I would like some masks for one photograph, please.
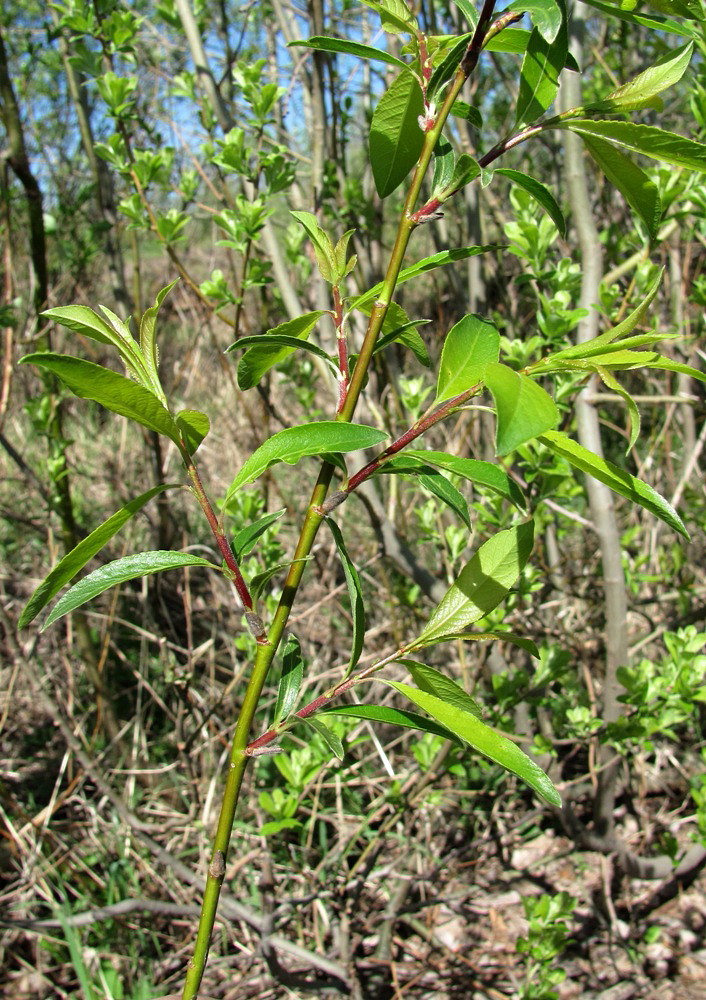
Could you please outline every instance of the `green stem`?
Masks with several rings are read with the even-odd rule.
[[[182,1000],[195,1000],[204,972],[224,874],[226,857],[241,786],[249,757],[247,750],[249,734],[266,678],[287,624],[308,558],[324,515],[321,510],[334,473],[334,465],[324,461],[315,485],[278,606],[266,638],[258,647],[252,673],[245,692],[241,709],[235,728],[228,775],[211,858],[193,956],[188,965]],[[476,65],[496,0],[486,0],[478,25],[466,55],[449,88],[434,125],[426,133],[423,146],[405,201],[381,291],[372,310],[363,344],[353,372],[346,397],[337,416],[338,420],[348,422],[352,419],[387,311],[391,302],[411,235],[418,224],[412,217],[433,152],[454,103],[465,81]]]

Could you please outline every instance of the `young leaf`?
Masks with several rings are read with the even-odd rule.
[[[352,645],[350,658],[346,673],[350,673],[359,661],[363,648],[365,628],[365,610],[360,579],[356,568],[347,550],[340,527],[330,516],[327,520],[337,549],[344,573],[350,602],[353,627]]]
[[[482,173],[482,169],[476,160],[468,154],[464,153],[459,156],[452,174],[446,186],[436,192],[436,196],[441,204],[448,200],[455,193],[472,181]]]
[[[545,390],[529,377],[515,371],[504,365],[496,363],[486,366],[484,379],[494,398],[497,412],[496,451],[499,456],[505,455],[532,438],[555,426],[558,421],[558,412],[554,401]]]
[[[406,667],[419,689],[428,693],[480,719],[481,711],[475,700],[466,691],[450,678],[434,668],[415,660],[403,659],[398,661]]]
[[[540,436],[539,440],[556,454],[564,458],[572,465],[602,482],[615,492],[652,513],[686,538],[690,537],[680,517],[669,503],[650,486],[604,459],[591,452],[564,434],[554,431],[548,431]]]
[[[408,5],[402,0],[360,0],[368,7],[377,11],[380,16],[383,29],[388,32],[396,34],[409,34],[415,37],[419,29],[417,21]]]
[[[562,238],[566,236],[566,223],[560,207],[547,187],[529,175],[510,168],[496,168],[495,173],[505,176],[518,186],[526,190],[546,212],[553,222]]]
[[[656,17],[633,11],[611,3],[603,2],[603,0],[584,0],[588,5],[604,14],[615,17],[628,23],[646,27],[656,30],[693,38],[698,37],[695,29],[689,25],[683,24],[670,18],[662,17]]]
[[[284,570],[288,570],[292,562],[308,561],[312,556],[308,556],[304,559],[300,559],[289,561],[281,562],[270,567],[261,573],[254,576],[250,582],[250,591],[252,599],[254,603],[258,602],[268,582]]]
[[[500,334],[493,324],[477,315],[471,314],[464,317],[449,331],[443,346],[440,363],[435,403],[440,403],[465,391],[481,381],[487,365],[498,360],[500,345]]]
[[[641,423],[640,413],[635,402],[632,397],[615,378],[609,370],[593,363],[594,369],[607,388],[611,390],[623,399],[628,410],[630,429],[630,434],[628,446],[626,450],[626,455],[630,452],[634,446],[639,436]]]
[[[277,724],[289,716],[295,705],[303,679],[304,665],[299,639],[291,633],[285,643],[283,653],[283,664],[274,713],[273,726]]]
[[[297,337],[278,335],[273,332],[267,334],[244,337],[229,348],[228,351],[247,348],[238,365],[237,378],[239,387],[244,390],[251,388],[259,382],[265,373],[297,350],[302,350],[319,358],[337,372],[337,367],[327,353],[315,344],[309,343],[304,339],[308,334],[302,335],[301,339]]]
[[[445,250],[423,259],[415,264],[401,270],[397,282],[398,286],[411,279],[421,274],[443,266],[494,250],[502,248],[494,245],[485,245]],[[360,309],[365,305],[376,300],[383,287],[384,283],[380,282],[351,302],[351,309]]]
[[[345,755],[343,746],[339,737],[321,720],[315,717],[307,717],[303,721],[321,737],[331,752],[337,759],[342,761]]]
[[[314,36],[306,40],[300,40],[289,42],[287,47],[304,47],[319,51],[333,52],[350,55],[358,58],[381,62],[392,65],[404,70],[409,70],[409,65],[386,51],[367,45],[345,39],[340,39],[321,36]]]
[[[43,311],[42,316],[93,340],[116,348],[127,367],[137,377],[149,384],[149,377],[143,360],[137,345],[129,331],[126,324],[104,307],[100,308],[112,322],[108,322],[87,306],[74,305],[65,307],[58,307]]]
[[[140,347],[145,366],[150,382],[149,386],[165,405],[167,401],[162,389],[158,371],[158,351],[156,343],[156,320],[161,306],[166,297],[177,283],[179,278],[158,292],[154,305],[145,311],[140,322]]]
[[[179,483],[158,485],[130,501],[95,529],[74,548],[64,556],[35,590],[21,613],[18,623],[18,628],[22,628],[30,624],[62,587],[72,579],[107,543],[119,530],[155,496],[168,489],[179,488]]]
[[[522,11],[529,14],[535,26],[543,38],[550,43],[554,42],[562,24],[562,12],[558,4],[551,0],[514,0],[505,10]]]
[[[333,245],[329,237],[319,225],[314,215],[308,212],[296,211],[291,211],[291,215],[303,226],[309,236],[313,246],[320,273],[324,280],[332,284],[337,284],[337,276]]]
[[[113,586],[134,579],[171,569],[189,566],[203,566],[220,572],[221,568],[205,559],[189,553],[157,550],[144,552],[124,557],[111,562],[94,571],[82,579],[67,591],[54,606],[41,629],[43,631],[57,620]]]
[[[582,135],[587,150],[608,179],[621,193],[635,213],[642,219],[651,240],[655,240],[658,234],[662,213],[661,200],[658,187],[639,166],[612,144],[596,138]]]
[[[612,92],[604,98],[587,106],[585,110],[615,113],[628,112],[654,106],[655,98],[664,91],[678,82],[688,67],[693,53],[693,41],[662,56],[655,64]]]
[[[318,716],[335,715],[356,718],[427,732],[451,740],[459,747],[465,744],[449,730],[427,718],[416,713],[387,706],[372,704],[366,704],[356,705],[330,705],[319,712]]]
[[[521,510],[526,510],[526,501],[520,489],[504,470],[491,463],[456,456],[443,452],[406,449],[403,457],[417,459],[446,470],[468,480],[476,486],[486,487],[508,500]]]
[[[286,507],[279,510],[265,515],[239,531],[232,540],[232,547],[235,558],[239,562],[252,551],[256,542],[261,535],[286,512]]]
[[[423,319],[421,320],[407,321],[395,327],[380,337],[377,342],[374,353],[377,353],[392,343],[398,342],[409,348],[421,364],[428,368],[434,367],[423,340],[416,329],[417,326],[428,324],[430,320]],[[361,311],[369,315],[369,307],[364,305]],[[391,303],[391,307],[398,304]],[[386,319],[390,316],[389,310]]]
[[[467,502],[463,496],[450,481],[437,470],[429,467],[425,469],[422,465],[413,473],[419,480],[420,484],[449,507],[466,525],[470,531],[472,527]]]
[[[583,137],[603,139],[629,150],[666,163],[700,172],[706,172],[706,144],[652,126],[622,121],[596,121],[589,119],[566,119],[550,127],[568,128]]]
[[[424,112],[422,92],[417,80],[411,73],[402,73],[383,94],[373,113],[369,141],[369,156],[375,185],[379,196],[384,199],[402,183],[418,159],[422,149],[424,138],[418,119]]]
[[[210,421],[207,415],[203,412],[189,409],[185,409],[176,414],[175,421],[181,432],[189,454],[194,455],[196,451],[209,432],[210,428]]]
[[[560,808],[561,799],[555,787],[545,773],[513,742],[483,723],[473,715],[433,695],[399,682],[385,681],[437,721],[449,729],[475,750],[517,776],[549,804]]]
[[[561,25],[553,42],[548,42],[536,26],[532,31],[522,65],[515,123],[516,128],[535,121],[552,105],[558,90],[560,73],[564,67],[568,50],[568,35],[567,31],[564,0],[560,0]]]
[[[285,429],[270,437],[248,458],[228,489],[224,504],[226,507],[231,497],[243,486],[253,481],[274,464],[282,461],[294,466],[302,457],[322,454],[326,452],[347,452],[370,447],[379,443],[387,437],[387,433],[366,425],[350,424],[337,421],[321,421]]]
[[[555,353],[548,358],[532,366],[533,372],[544,372],[554,368],[555,362],[568,359],[586,358],[604,353],[608,346],[631,333],[642,320],[646,314],[659,289],[663,273],[663,268],[654,280],[645,297],[631,313],[623,320],[597,337],[587,342],[575,345]]]
[[[482,618],[499,605],[518,578],[532,551],[535,524],[531,520],[494,535],[480,547],[469,561],[432,614],[420,636],[406,647],[410,650],[428,644],[439,637],[458,632]]]
[[[20,363],[32,363],[41,366],[54,374],[76,395],[99,403],[106,408],[168,437],[178,445],[180,441],[180,431],[173,417],[156,396],[148,389],[128,378],[94,363],[70,356],[47,353],[38,353],[25,356]]]
[[[437,143],[434,151],[432,187],[432,196],[437,197],[449,183],[454,174],[455,158],[453,148],[449,142],[442,136]]]

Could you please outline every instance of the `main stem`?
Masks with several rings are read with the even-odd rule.
[[[222,884],[225,873],[227,851],[241,787],[249,757],[247,751],[249,733],[266,678],[287,624],[309,554],[324,516],[321,510],[334,473],[334,465],[324,461],[317,478],[279,603],[265,641],[258,646],[252,673],[246,689],[235,729],[226,784],[210,862],[193,956],[188,964],[182,1000],[194,1000],[203,977]],[[412,217],[433,152],[452,107],[465,81],[475,67],[494,11],[495,0],[485,0],[476,30],[463,61],[453,80],[433,127],[427,132],[405,201],[382,288],[372,310],[363,344],[353,372],[347,394],[336,420],[351,422],[370,365],[378,338],[394,293],[411,234],[418,224]]]

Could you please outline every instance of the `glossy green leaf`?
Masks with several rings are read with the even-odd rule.
[[[458,68],[472,38],[472,33],[466,33],[458,37],[435,66],[427,87],[427,94],[428,100],[434,100],[442,87],[454,76]]]
[[[541,435],[539,440],[555,453],[583,472],[602,482],[615,492],[652,513],[686,538],[690,537],[680,517],[669,503],[650,486],[604,459],[591,452],[564,434],[554,431],[550,431]]]
[[[345,755],[343,746],[340,739],[320,718],[314,717],[306,717],[303,721],[320,736],[330,751],[337,759],[342,761]]]
[[[56,375],[76,396],[97,402],[106,408],[168,437],[178,445],[180,441],[179,428],[170,413],[150,390],[128,378],[94,363],[70,356],[38,353],[25,356],[20,362],[37,364]]]
[[[495,400],[497,415],[496,438],[496,451],[498,455],[505,455],[544,431],[555,427],[558,421],[558,412],[553,399],[545,390],[529,377],[501,364],[489,364],[485,371],[485,381]]]
[[[406,667],[418,688],[480,719],[481,711],[474,699],[461,687],[449,677],[432,667],[418,661],[405,658],[398,661]]]
[[[391,33],[416,35],[419,30],[417,21],[409,6],[402,0],[360,0],[368,7],[378,12],[380,16],[383,29]]]
[[[236,560],[240,561],[251,552],[257,541],[267,529],[284,515],[286,507],[277,511],[266,514],[251,524],[241,529],[233,538],[232,547]]]
[[[567,119],[552,127],[568,128],[583,137],[603,139],[635,153],[639,153],[662,162],[701,172],[706,172],[706,144],[666,131],[654,126],[621,121],[606,121],[586,119]]]
[[[592,340],[578,344],[555,353],[548,358],[532,366],[532,370],[536,372],[543,372],[554,367],[555,362],[565,359],[585,358],[604,353],[609,346],[631,333],[644,318],[659,289],[663,273],[663,268],[654,280],[645,297],[622,321]]]
[[[377,353],[392,343],[400,343],[410,349],[420,363],[430,369],[433,364],[423,340],[416,329],[420,325],[425,325],[431,321],[424,319],[406,322],[394,327],[390,332],[380,336],[377,342],[374,353]],[[367,307],[363,306],[362,312],[366,312]]]
[[[138,512],[155,496],[169,489],[179,488],[180,484],[173,483],[156,486],[130,501],[95,529],[74,548],[64,556],[35,590],[23,610],[18,621],[18,628],[23,628],[30,624],[62,587],[72,579],[121,529]]]
[[[534,122],[548,109],[555,99],[558,90],[560,73],[564,67],[568,50],[568,38],[564,4],[562,0],[561,5],[562,23],[554,41],[548,42],[537,27],[533,28],[522,63],[515,123],[516,127]]]
[[[413,712],[382,705],[368,704],[352,705],[332,705],[320,711],[319,716],[335,715],[356,718],[431,733],[451,740],[459,746],[464,746],[463,742],[445,727],[437,724],[426,717]]]
[[[308,562],[311,556],[308,556],[304,559],[300,559],[288,561],[284,561],[271,566],[266,570],[258,574],[251,578],[249,586],[251,596],[254,603],[258,602],[267,585],[273,578],[289,569],[291,562]]]
[[[458,632],[482,618],[500,604],[517,580],[532,551],[535,524],[530,520],[493,536],[480,547],[466,565],[432,614],[420,636],[406,647],[411,650],[420,645],[426,645],[438,637]]]
[[[471,527],[470,515],[467,502],[463,496],[453,484],[436,469],[422,467],[414,474],[418,477],[420,484],[445,504],[463,521],[470,531]]]
[[[555,40],[562,24],[562,12],[555,0],[514,0],[505,10],[524,11],[530,16],[534,25],[545,40],[550,43]]]
[[[210,421],[208,416],[203,412],[189,409],[185,409],[176,414],[175,421],[181,432],[189,454],[194,455],[196,451],[209,432],[210,428]]]
[[[555,787],[547,776],[515,743],[482,722],[473,715],[429,693],[399,682],[385,681],[437,721],[449,729],[475,750],[517,776],[550,805],[561,807],[561,799]]]
[[[302,457],[322,454],[326,452],[348,452],[370,447],[379,443],[388,436],[384,432],[366,425],[352,424],[336,421],[321,421],[285,429],[270,437],[248,458],[228,489],[225,504],[243,486],[255,480],[275,463],[284,462],[294,466]]]
[[[150,385],[149,376],[137,344],[129,330],[128,324],[122,321],[105,307],[101,307],[106,319],[88,307],[79,305],[44,310],[42,316],[93,340],[116,348],[129,371],[144,383]]]
[[[655,17],[643,12],[639,13],[617,5],[599,0],[584,0],[588,5],[604,14],[615,17],[627,23],[642,26],[654,30],[667,32],[673,34],[692,38],[696,37],[696,31],[691,25],[683,24],[668,17]]]
[[[403,455],[408,458],[412,457],[451,472],[471,482],[476,486],[486,487],[508,500],[521,510],[526,510],[526,500],[521,490],[502,468],[491,463],[456,456],[443,452],[405,449]]]
[[[166,402],[159,377],[158,370],[159,358],[156,340],[156,322],[160,308],[166,297],[178,282],[179,278],[158,292],[154,305],[146,310],[143,314],[140,323],[140,347],[145,366],[150,380],[150,387],[166,406]]]
[[[665,90],[679,82],[689,65],[693,52],[693,41],[664,55],[652,66],[612,92],[604,98],[587,106],[586,110],[614,113],[622,113],[655,106],[654,101]]]
[[[430,645],[434,645],[450,641],[470,641],[475,642],[504,641],[523,649],[535,658],[540,659],[540,653],[535,643],[529,638],[506,631],[499,631],[477,632],[462,631],[446,634],[435,638]],[[424,648],[423,644],[414,648]]]
[[[445,203],[450,197],[476,178],[481,175],[482,169],[479,164],[473,157],[463,152],[459,157],[454,169],[445,187],[442,188],[436,192],[436,196],[441,204]]]
[[[615,350],[608,354],[593,356],[589,359],[597,365],[610,370],[631,370],[644,368],[664,370],[692,377],[701,382],[706,382],[706,373],[700,370],[661,355],[657,352],[647,351]],[[626,344],[627,340],[620,343]]]
[[[168,570],[190,566],[201,566],[220,571],[220,567],[200,557],[182,552],[156,550],[139,553],[118,559],[106,564],[83,578],[66,592],[54,606],[42,627],[42,631],[59,619],[112,587],[130,580]]]
[[[510,168],[496,168],[495,173],[505,176],[513,183],[527,191],[549,216],[563,238],[566,234],[566,222],[560,207],[556,200],[547,187],[529,175]]]
[[[630,432],[626,455],[632,450],[639,436],[641,424],[640,414],[636,404],[629,392],[619,383],[609,370],[592,361],[596,373],[601,379],[607,388],[623,399],[628,411]]]
[[[494,250],[503,249],[496,245],[485,245],[445,250],[425,258],[415,264],[401,270],[397,282],[397,287],[421,274],[443,266]],[[351,302],[351,309],[359,309],[366,304],[374,302],[382,290],[384,283],[380,282]]]
[[[304,664],[299,641],[295,635],[291,634],[287,637],[284,647],[282,657],[282,668],[274,714],[273,725],[277,724],[289,716],[295,706],[304,676]]]
[[[383,94],[373,113],[369,141],[369,155],[375,185],[379,196],[384,199],[403,182],[417,161],[421,152],[424,138],[418,119],[424,112],[422,93],[418,80],[409,72],[400,75]]]
[[[406,70],[410,69],[408,64],[382,49],[345,39],[332,38],[323,36],[313,36],[308,39],[289,42],[287,47],[304,47],[318,51],[333,52],[350,55],[358,58],[385,63]]]
[[[291,215],[302,225],[310,239],[312,244],[320,273],[324,280],[332,284],[336,284],[338,278],[333,245],[330,238],[319,225],[317,219],[312,213],[300,211],[291,211]]]
[[[248,389],[256,385],[267,371],[290,355],[302,345],[290,344],[291,340],[306,340],[322,316],[326,315],[325,309],[304,314],[267,331],[265,335],[243,338],[228,346],[226,353],[245,348],[245,353],[239,362],[237,375],[239,388]],[[314,349],[319,352],[328,360],[328,356],[319,348]],[[286,338],[283,340],[270,340],[270,338]]]
[[[365,628],[365,610],[359,574],[349,554],[340,527],[330,516],[327,521],[332,534],[344,573],[351,609],[351,614],[353,629],[351,653],[346,673],[350,673],[359,661],[363,648]]]
[[[480,383],[489,364],[497,361],[499,356],[500,342],[499,332],[493,324],[477,315],[471,314],[462,318],[449,332],[444,342],[439,367],[436,397],[436,404],[449,399]]]
[[[658,234],[662,213],[661,200],[658,187],[637,164],[611,143],[584,135],[583,141],[590,154],[607,178],[621,193],[633,210],[643,221],[651,240],[655,240]]]
[[[450,182],[454,174],[455,158],[453,148],[446,138],[441,136],[435,148],[433,160],[432,197],[437,197]]]

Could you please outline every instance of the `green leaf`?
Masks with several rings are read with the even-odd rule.
[[[536,26],[532,31],[522,65],[515,123],[516,128],[535,121],[552,105],[558,90],[560,73],[564,67],[568,51],[568,38],[565,13],[564,0],[561,0],[561,26],[553,42],[548,42]]]
[[[337,371],[329,355],[319,347],[305,341],[316,322],[298,336],[287,336],[277,333],[273,330],[263,335],[256,335],[242,338],[228,348],[228,352],[245,348],[245,353],[238,364],[237,377],[239,387],[244,390],[250,389],[259,382],[266,372],[298,350],[303,350],[319,358]]]
[[[366,704],[359,705],[349,705],[329,706],[319,712],[318,716],[335,715],[356,718],[427,732],[449,739],[461,747],[465,744],[450,731],[425,717],[409,711],[397,709],[389,706]]]
[[[540,436],[539,440],[556,454],[565,459],[572,465],[602,482],[615,492],[652,513],[686,538],[690,537],[680,517],[668,502],[650,486],[604,459],[591,452],[564,434],[554,431],[548,431]]]
[[[508,500],[521,510],[526,510],[526,500],[520,489],[504,470],[491,463],[455,456],[444,452],[415,450],[404,450],[404,457],[413,458],[447,470],[471,482],[476,486],[486,487]]]
[[[397,282],[398,286],[421,274],[443,266],[494,250],[503,249],[495,245],[484,245],[446,250],[425,258],[415,264],[401,270]],[[381,282],[357,298],[353,299],[350,305],[351,309],[360,309],[366,304],[376,300],[383,288],[383,283]]]
[[[400,343],[409,348],[421,364],[428,368],[433,367],[432,361],[423,340],[415,327],[431,322],[425,319],[421,320],[408,321],[396,327],[378,339],[374,353],[377,353],[392,343]],[[364,305],[361,311],[369,313],[368,308]],[[386,318],[390,316],[389,309]],[[391,306],[397,304],[391,302]]]
[[[640,413],[635,402],[632,397],[615,378],[610,371],[592,361],[592,365],[595,366],[595,371],[609,390],[611,390],[623,399],[628,411],[630,427],[630,434],[628,446],[626,450],[626,455],[630,452],[634,446],[639,436],[641,423]]]
[[[632,122],[616,121],[596,121],[589,119],[567,119],[549,127],[567,128],[584,137],[603,139],[629,150],[658,160],[662,162],[706,173],[706,145],[656,127]]]
[[[337,271],[333,245],[329,237],[319,225],[314,215],[308,212],[296,211],[289,212],[305,229],[312,243],[320,273],[324,280],[332,284],[337,284]]]
[[[454,174],[455,156],[452,146],[445,137],[441,136],[434,150],[433,165],[432,192],[432,197],[438,197],[439,192],[444,190],[451,180]]]
[[[619,113],[627,112],[655,106],[654,102],[658,95],[679,81],[688,67],[693,53],[693,41],[664,55],[655,64],[612,92],[604,98],[587,106],[586,110]]]
[[[233,539],[232,547],[235,558],[239,562],[252,551],[258,538],[274,523],[281,518],[286,511],[286,507],[277,511],[264,515],[256,521],[240,530]]]
[[[189,409],[185,409],[176,414],[175,421],[181,432],[189,454],[193,455],[209,432],[210,428],[210,421],[207,415],[203,412]]]
[[[495,173],[505,176],[518,186],[528,192],[550,217],[562,237],[566,236],[566,223],[560,207],[547,187],[529,175],[510,168],[496,168]]]
[[[321,719],[313,717],[308,717],[302,720],[322,738],[328,748],[335,757],[342,761],[345,755],[343,746],[340,739]]]
[[[322,36],[314,36],[308,39],[289,42],[287,47],[304,47],[319,51],[334,52],[350,55],[358,58],[381,62],[409,71],[409,65],[384,50],[353,41]]]
[[[156,341],[156,321],[159,310],[165,298],[178,282],[179,278],[160,290],[153,306],[144,311],[140,323],[140,348],[152,391],[159,397],[165,406],[167,402],[163,392],[158,372],[158,365],[159,359]]]
[[[273,726],[277,724],[289,716],[294,707],[302,684],[304,671],[304,664],[299,641],[295,635],[291,634],[287,638],[283,652],[283,662],[274,715]]]
[[[381,24],[384,30],[396,34],[408,34],[415,36],[419,29],[417,21],[408,5],[402,0],[361,0],[365,5],[379,13],[381,20]]]
[[[168,437],[178,445],[180,441],[179,428],[169,412],[151,391],[128,378],[94,363],[66,355],[36,353],[25,356],[20,363],[32,363],[41,366],[54,374],[76,395],[99,403],[106,408]]]
[[[284,429],[266,440],[247,460],[229,487],[224,504],[225,507],[229,500],[240,488],[256,479],[274,464],[284,462],[294,466],[304,456],[320,455],[325,452],[344,453],[374,446],[387,438],[387,433],[366,425],[350,424],[337,421],[321,421]]]
[[[66,592],[53,608],[42,627],[42,632],[60,618],[112,587],[131,580],[171,569],[193,566],[203,566],[221,572],[220,567],[202,558],[189,553],[157,550],[130,555],[108,563],[83,578]]]
[[[642,219],[651,240],[656,240],[662,215],[661,199],[657,185],[649,178],[645,172],[620,150],[610,143],[583,135],[582,137],[587,150],[608,179],[621,193],[635,213]]]
[[[369,152],[372,171],[378,195],[382,198],[387,197],[403,182],[418,159],[425,139],[417,118],[425,113],[422,92],[417,80],[411,73],[404,73],[397,78],[383,94],[373,113],[369,141]]]
[[[482,169],[476,160],[468,154],[464,153],[459,156],[452,174],[446,186],[437,192],[436,196],[441,204],[445,203],[450,197],[476,178],[481,175]]]
[[[62,587],[72,579],[108,542],[137,513],[155,496],[168,489],[179,488],[180,484],[160,484],[130,501],[95,529],[74,548],[64,556],[35,590],[21,613],[18,623],[18,628],[23,628],[30,624]]]
[[[489,364],[485,372],[485,381],[495,400],[497,415],[496,440],[496,453],[501,456],[508,454],[520,445],[556,425],[558,421],[558,412],[553,399],[544,389],[526,375],[516,372],[503,364]]]
[[[288,561],[284,561],[269,567],[268,569],[254,576],[250,581],[250,591],[253,602],[257,603],[270,580],[285,570],[288,570],[292,562],[308,562],[311,556],[305,558]]]
[[[518,578],[532,551],[535,524],[530,520],[493,536],[480,547],[469,561],[432,614],[420,636],[407,646],[408,650],[427,644],[441,636],[457,632],[482,618],[499,605]]]
[[[555,0],[514,0],[505,10],[523,11],[529,14],[533,23],[545,40],[550,43],[555,41],[562,24],[562,12]]]
[[[561,799],[555,787],[543,771],[513,742],[483,723],[473,715],[433,695],[399,682],[385,681],[437,721],[449,729],[475,750],[517,776],[542,798],[553,806],[561,807]]]
[[[127,323],[122,322],[114,313],[104,307],[100,307],[109,321],[102,318],[93,310],[86,306],[75,305],[42,311],[42,316],[95,341],[115,347],[131,373],[149,385],[150,381],[143,359],[136,343],[129,330]]]
[[[595,355],[601,354],[615,341],[619,340],[632,332],[645,316],[659,289],[663,273],[662,268],[648,290],[645,297],[631,313],[622,321],[592,340],[570,347],[555,353],[548,358],[532,366],[532,372],[545,372],[549,367],[553,367],[555,362],[566,359],[586,358]]]
[[[481,711],[477,703],[466,691],[450,678],[434,668],[415,660],[401,659],[399,662],[407,668],[418,688],[480,719]]]
[[[328,517],[327,522],[331,531],[341,562],[346,582],[351,608],[351,614],[353,626],[352,645],[350,658],[346,673],[350,674],[358,662],[363,649],[365,626],[365,610],[359,574],[347,550],[340,527],[332,518]]]
[[[500,345],[500,334],[492,323],[475,314],[469,314],[461,319],[449,332],[444,342],[440,361],[435,404],[458,395],[482,381],[486,369],[489,364],[498,360]]]
[[[473,36],[471,32],[458,37],[435,67],[427,86],[427,100],[431,101],[445,84],[454,76]]]
[[[696,30],[689,25],[682,24],[669,18],[657,17],[635,12],[625,8],[598,0],[584,0],[588,5],[604,14],[615,17],[625,22],[649,28],[653,30],[663,31],[674,34],[693,38],[697,36]]]
[[[470,531],[472,527],[467,503],[464,497],[450,481],[437,470],[429,467],[425,470],[422,465],[414,474],[419,480],[420,484],[449,507],[466,525]]]

